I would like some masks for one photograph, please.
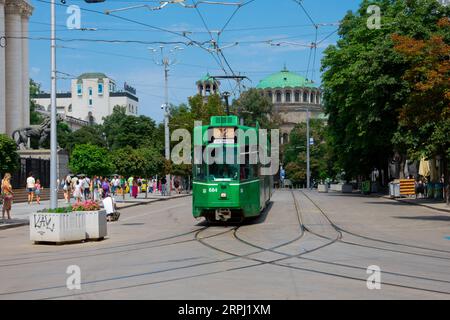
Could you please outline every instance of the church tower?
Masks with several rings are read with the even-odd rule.
[[[202,96],[206,101],[211,95],[220,94],[220,82],[211,77],[209,73],[207,73],[203,78],[196,82],[196,83],[198,90],[198,94]]]

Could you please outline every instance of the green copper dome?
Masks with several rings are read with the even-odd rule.
[[[256,88],[259,89],[266,89],[287,88],[296,88],[300,87],[317,88],[317,85],[301,76],[294,73],[290,72],[286,69],[285,69],[280,72],[273,74],[262,80],[260,82]]]
[[[207,74],[198,81],[197,80],[197,84],[209,83],[211,84],[216,83],[220,83],[214,79],[208,72]]]

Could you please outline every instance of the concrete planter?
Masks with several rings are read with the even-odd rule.
[[[353,191],[353,186],[350,184],[345,184],[343,185],[342,186],[342,193],[352,193]]]
[[[33,213],[30,217],[30,240],[36,242],[48,242],[59,243],[66,242],[81,241],[86,239],[86,221],[84,212],[73,212],[69,213]]]
[[[342,186],[344,185],[340,184],[332,184],[331,183],[330,188],[331,191],[342,192]]]
[[[99,211],[94,211],[82,212],[85,214],[86,226],[85,232],[86,234],[86,239],[93,240],[100,240],[107,236],[107,225],[106,210],[101,210]]]
[[[328,193],[328,185],[324,184],[319,184],[318,187],[318,192],[321,193]]]

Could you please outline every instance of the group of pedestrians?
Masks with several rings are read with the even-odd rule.
[[[115,175],[111,180],[107,177],[98,176],[94,176],[91,178],[83,175],[75,176],[68,175],[61,184],[61,186],[64,192],[64,198],[66,203],[70,202],[71,197],[73,197],[77,203],[88,200],[99,201],[109,196],[115,196],[122,195],[124,200],[126,194],[130,193],[130,197],[137,198],[140,192],[146,192],[155,194],[158,193],[164,196],[167,195],[167,182],[166,178],[146,180],[141,177],[130,176],[127,180],[124,176]]]

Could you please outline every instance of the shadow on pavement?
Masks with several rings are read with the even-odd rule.
[[[438,216],[421,216],[403,217],[397,216],[393,218],[401,219],[413,220],[417,220],[436,221],[446,221],[450,222],[450,216],[447,216],[442,215]]]

